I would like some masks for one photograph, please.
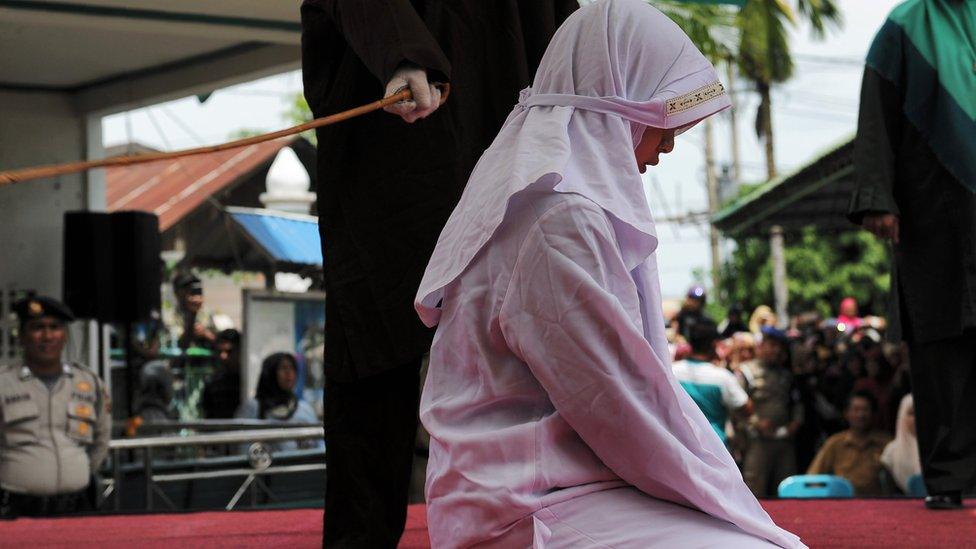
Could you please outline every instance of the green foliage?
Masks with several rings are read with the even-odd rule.
[[[736,19],[740,38],[737,53],[739,69],[754,85],[761,98],[754,125],[757,136],[766,142],[767,170],[769,179],[775,175],[773,148],[771,89],[773,85],[787,81],[793,74],[794,68],[786,25],[795,25],[798,20],[797,13],[811,23],[813,36],[823,39],[828,25],[840,27],[842,19],[834,0],[795,0],[796,10],[785,0],[748,0]]]
[[[313,114],[302,92],[298,92],[288,99],[287,108],[282,114],[284,121],[289,124],[296,125],[311,121],[313,118]],[[261,130],[250,128],[244,128],[232,131],[227,138],[233,140],[256,136],[265,133]],[[307,131],[299,134],[314,145],[318,143],[314,131]]]
[[[227,139],[234,140],[247,138],[256,136],[265,133],[261,130],[252,128],[241,128],[230,132]]]
[[[731,58],[735,50],[737,37],[736,20],[736,10],[728,6],[690,3],[674,0],[649,0],[650,3],[670,18],[682,29],[705,56],[714,63]]]
[[[888,296],[890,259],[886,246],[864,231],[835,234],[820,234],[813,228],[808,228],[797,234],[787,235],[785,251],[790,309],[792,314],[814,310],[825,317],[834,315],[840,300],[847,296],[855,296],[865,312],[884,315]],[[768,240],[759,238],[737,240],[737,249],[722,267],[720,274],[724,303],[738,302],[750,307],[773,303],[773,283]]]
[[[303,94],[299,92],[292,97],[288,108],[284,114],[285,119],[290,123],[296,125],[305,123],[313,120],[314,116]],[[301,134],[303,137],[314,145],[317,145],[317,139],[314,131],[308,131]]]
[[[786,81],[792,76],[794,68],[788,39],[787,24],[796,19],[789,6],[779,0],[749,0],[739,13],[736,22],[740,30],[740,40],[738,50],[739,68],[745,76],[754,82],[769,85]]]

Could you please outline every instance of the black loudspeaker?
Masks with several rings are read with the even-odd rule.
[[[149,319],[151,311],[160,309],[161,264],[160,259],[161,244],[157,217],[153,214],[132,211],[115,213],[69,212],[65,214],[63,289],[65,302],[79,318],[87,318],[107,322],[135,322]]]

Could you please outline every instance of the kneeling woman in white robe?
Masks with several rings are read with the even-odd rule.
[[[670,368],[655,255],[657,238],[639,174],[672,146],[674,135],[730,105],[714,69],[673,22],[640,0],[603,0],[575,12],[555,34],[535,78],[474,171],[461,200],[442,233],[422,283],[416,305],[426,325],[438,325],[421,406],[421,419],[432,436],[426,488],[430,537],[434,547],[803,547],[797,537],[777,527],[745,486],[733,460],[696,405],[675,380]]]

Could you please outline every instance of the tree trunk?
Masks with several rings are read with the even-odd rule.
[[[775,159],[774,140],[772,124],[771,91],[769,86],[762,86],[759,91],[762,97],[760,107],[763,111],[762,116],[763,123],[762,128],[763,139],[765,147],[765,153],[767,169],[767,180],[771,180],[775,178],[777,174]]]

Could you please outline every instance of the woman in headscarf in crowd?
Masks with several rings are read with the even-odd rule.
[[[299,424],[318,423],[319,419],[313,409],[306,401],[298,399],[295,392],[298,376],[297,361],[292,353],[280,352],[267,356],[263,362],[255,397],[243,403],[235,416],[239,418],[265,420],[270,422],[286,424]],[[304,441],[284,441],[273,444],[275,451],[290,450],[301,448],[322,448],[325,444],[320,440],[306,440]]]
[[[899,489],[905,494],[909,493],[908,481],[912,476],[921,474],[921,468],[916,430],[913,396],[909,394],[903,397],[899,407],[897,419],[896,436],[884,449],[881,458],[882,464],[891,475]]]
[[[762,328],[767,327],[775,327],[776,323],[776,316],[772,309],[766,305],[760,305],[755,309],[750,318],[749,323],[749,331],[758,336],[762,332]]]
[[[723,547],[802,546],[797,537],[777,527],[748,490],[731,456],[694,402],[671,374],[655,254],[658,241],[640,175],[673,147],[673,136],[731,105],[711,65],[672,21],[641,0],[601,0],[578,10],[555,34],[535,78],[476,167],[461,200],[441,234],[417,296],[417,310],[426,325],[437,326],[420,415],[431,436],[427,484],[429,533],[434,547],[681,547],[690,545]]]

